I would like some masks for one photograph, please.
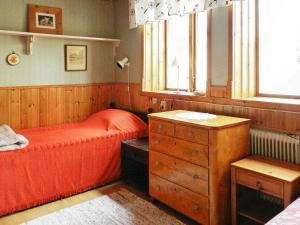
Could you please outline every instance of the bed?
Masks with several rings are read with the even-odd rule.
[[[125,111],[114,109],[110,109],[99,112],[93,115],[84,121],[66,125],[54,126],[42,128],[26,129],[17,131],[28,139],[31,143],[26,148],[16,151],[0,152],[0,216],[8,214],[55,200],[91,189],[105,184],[120,178],[120,141],[128,139],[147,136],[147,125],[139,118],[135,115]]]
[[[296,200],[280,213],[267,223],[265,224],[268,225],[299,225],[300,223],[300,198],[299,198]]]

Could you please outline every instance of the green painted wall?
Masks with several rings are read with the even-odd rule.
[[[211,76],[211,81],[212,85],[217,86],[227,86],[228,74],[228,10],[227,6],[222,8],[212,10],[212,21],[211,34],[212,32],[211,41],[212,42],[211,49],[211,57],[212,61]]]
[[[5,30],[27,31],[27,4],[35,4],[43,6],[56,7],[62,8],[63,14],[63,26],[64,34],[84,36],[91,36],[110,37],[114,36],[114,15],[113,0],[0,0],[0,29]]]
[[[0,35],[0,86],[46,85],[51,84],[75,84],[105,82],[114,82],[114,61],[111,45],[98,42],[94,42],[40,38],[36,38],[34,44],[33,55],[29,56],[25,54],[26,44],[26,38]],[[27,4],[35,4],[45,6],[61,7],[63,11],[63,26],[64,34],[83,36],[106,37],[110,38],[115,37],[114,14],[114,1],[100,0],[11,0],[0,0],[0,30],[6,30],[27,31]],[[64,44],[77,44],[88,45],[88,71],[82,72],[64,72]],[[13,67],[6,64],[6,56],[13,51],[17,52],[21,57],[21,63],[17,66]]]
[[[129,66],[130,74],[130,82],[134,83],[138,83],[141,81],[142,71],[142,32],[141,28],[129,29],[129,25],[128,21],[129,15],[128,4],[128,0],[115,0],[115,25],[116,37],[121,39],[120,47],[118,48],[117,55],[117,59],[122,58],[128,56],[130,63],[130,68]],[[121,71],[117,67],[115,72],[116,82],[127,82],[127,68]]]
[[[33,55],[29,56],[24,54],[25,47],[25,38],[0,35],[0,86],[44,85],[51,84],[72,84],[106,82],[127,82],[127,68],[121,71],[115,65],[115,59],[113,58],[111,45],[107,44],[92,42],[65,40],[37,38],[34,44],[34,50]],[[63,24],[64,34],[84,36],[107,37],[113,37],[121,39],[120,47],[117,52],[117,59],[128,56],[130,60],[130,82],[137,83],[141,82],[142,70],[142,31],[141,27],[129,30],[128,25],[128,0],[50,0],[0,0],[0,30],[11,30],[26,31],[27,27],[27,3],[35,4],[47,6],[59,7],[63,9]],[[213,58],[212,81],[214,85],[226,85],[227,79],[227,21],[226,10],[213,10],[212,32],[213,44],[212,54]],[[64,44],[84,44],[88,45],[88,71],[84,72],[64,72]],[[8,66],[5,61],[7,55],[12,51],[16,51],[21,57],[21,64],[15,67]]]

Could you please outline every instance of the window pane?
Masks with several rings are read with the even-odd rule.
[[[159,21],[157,22],[149,23],[144,26],[144,63],[143,86],[143,91],[160,91],[165,89],[165,25],[164,21]]]
[[[196,91],[206,92],[207,70],[207,11],[204,12],[198,13],[196,17],[196,75],[195,73],[196,81]]]
[[[295,95],[300,96],[300,25],[300,13],[299,15],[300,4],[300,0],[291,0],[287,1],[277,0],[260,0],[259,3],[259,92],[263,94]]]
[[[167,83],[166,87],[169,89],[177,89],[177,84],[178,70],[179,72],[179,89],[185,89],[185,90],[189,89],[189,15],[182,17],[175,17],[168,21],[167,46]],[[177,56],[179,67],[172,66],[173,61]]]

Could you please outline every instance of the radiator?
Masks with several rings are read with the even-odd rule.
[[[299,136],[289,136],[288,134],[276,132],[272,132],[263,130],[255,129],[250,129],[251,145],[251,154],[261,156],[272,158],[296,164],[300,164],[300,141]]]

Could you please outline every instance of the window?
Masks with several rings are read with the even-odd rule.
[[[152,91],[177,90],[194,92],[195,91],[205,93],[206,88],[207,70],[207,12],[203,12],[192,15],[188,15],[180,17],[178,16],[166,21],[155,22],[144,26],[144,65],[143,88],[144,91]],[[177,63],[175,63],[174,59],[177,59]]]
[[[300,29],[300,16],[299,12],[300,6],[300,0],[294,0],[287,1],[277,0],[248,0],[246,1],[235,1],[233,7],[233,71],[233,96],[238,98],[259,96],[282,97],[300,97]]]
[[[259,77],[258,82],[258,94],[300,96],[300,16],[299,12],[300,6],[300,0],[294,0],[285,1],[279,0],[260,0],[258,3],[258,10],[257,14],[259,39],[258,42],[258,73]]]
[[[200,91],[205,91],[206,89],[207,75],[207,62],[208,64],[207,55],[207,48],[208,44],[207,35],[207,28],[208,21],[207,12],[201,12],[203,13],[198,13],[196,17],[196,54],[196,64],[195,73],[196,75],[195,90]]]
[[[177,89],[177,83],[179,84],[178,88],[184,90],[189,90],[189,84],[190,74],[189,69],[190,61],[189,30],[190,17],[187,15],[183,17],[176,17],[172,19],[167,22],[167,30],[166,34],[167,38],[167,53],[166,51],[167,59],[166,87],[166,89]],[[178,66],[171,65],[177,56],[177,60]],[[178,81],[176,80],[178,76]]]

